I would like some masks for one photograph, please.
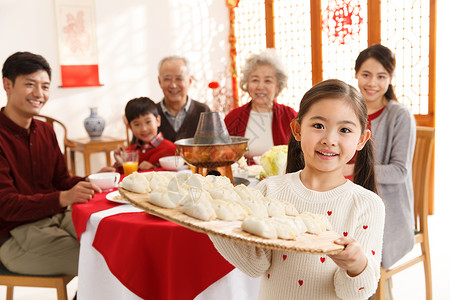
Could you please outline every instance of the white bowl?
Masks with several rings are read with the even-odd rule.
[[[185,161],[181,156],[166,156],[168,157],[163,157],[159,159],[159,162],[162,168],[169,171],[177,171],[182,170],[186,168]]]
[[[116,172],[101,172],[103,173],[98,173],[89,175],[88,177],[90,182],[95,184],[96,185],[104,192],[109,191],[113,189],[118,186],[118,183],[120,178],[120,174]]]

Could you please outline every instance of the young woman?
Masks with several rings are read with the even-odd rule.
[[[367,104],[368,110],[369,129],[371,130],[375,148],[375,172],[377,177],[379,193],[386,206],[386,220],[383,246],[382,265],[385,269],[391,266],[412,249],[414,242],[414,203],[412,181],[412,162],[415,144],[416,127],[413,115],[407,107],[399,103],[393,89],[392,80],[395,69],[395,57],[391,50],[379,44],[375,44],[361,52],[356,60],[355,69],[359,88]]]

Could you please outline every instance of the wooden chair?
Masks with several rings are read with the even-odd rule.
[[[398,266],[395,266],[389,269],[385,269],[381,267],[381,274],[376,295],[377,300],[384,299],[385,291],[385,286],[386,280],[390,278],[394,275],[420,262],[423,262],[424,270],[426,293],[426,300],[432,300],[432,287],[431,266],[428,229],[428,210],[429,182],[430,170],[432,162],[432,155],[434,148],[435,129],[430,127],[422,127],[418,126],[417,129],[416,143],[412,166],[412,171],[414,194],[415,235],[415,243],[421,245],[421,255],[407,261]]]
[[[133,134],[131,129],[128,123],[127,119],[125,115],[123,115],[123,119],[122,117],[125,126],[126,134],[126,145],[127,147],[131,145],[132,137],[133,139]]]
[[[46,116],[42,115],[38,115],[40,116],[36,116],[36,118],[49,124],[53,127],[58,137],[58,132],[62,131],[63,135],[62,141],[58,141],[64,146],[61,149],[67,166],[69,166],[68,159],[68,155],[66,154],[70,153],[70,155],[74,155],[75,154],[70,151],[71,146],[73,148],[75,147],[75,143],[67,138],[67,129],[65,125],[61,122],[51,117]],[[75,175],[75,164],[72,162],[75,160],[69,160],[71,161],[69,170],[72,175]]]
[[[56,288],[58,300],[68,300],[66,285],[76,276],[64,275],[46,276],[42,275],[38,276],[34,275],[27,275],[15,273],[8,271],[0,261],[0,285],[4,285],[7,286],[6,295],[6,300],[13,300],[14,286],[35,287]]]

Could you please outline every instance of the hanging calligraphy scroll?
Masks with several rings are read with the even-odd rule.
[[[55,0],[55,6],[59,51],[59,57],[61,68],[62,87],[100,86],[99,80],[97,43],[96,32],[94,6],[93,0]]]

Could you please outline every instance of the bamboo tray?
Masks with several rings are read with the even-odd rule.
[[[333,231],[325,231],[318,235],[304,233],[295,240],[271,239],[262,238],[248,233],[241,230],[241,221],[235,221],[231,222],[222,220],[204,221],[193,218],[181,212],[181,208],[177,208],[169,209],[156,206],[146,201],[148,194],[140,194],[128,191],[119,186],[119,191],[122,196],[133,205],[144,210],[148,213],[178,224],[182,226],[198,232],[215,235],[235,241],[242,242],[246,244],[276,250],[280,250],[294,252],[303,252],[315,254],[336,254],[342,251],[344,247],[333,242],[341,236]]]

